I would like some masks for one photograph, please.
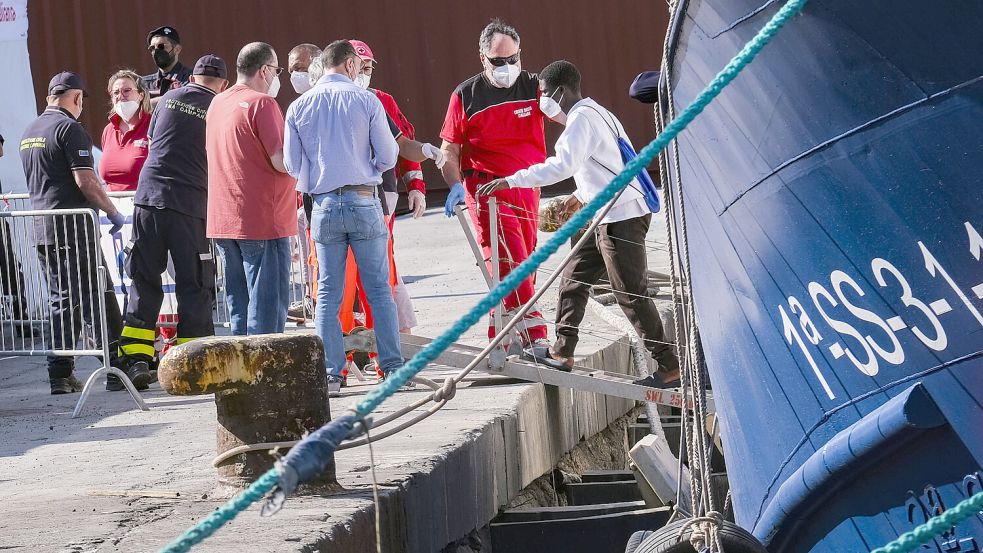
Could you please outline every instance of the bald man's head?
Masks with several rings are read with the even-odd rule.
[[[236,63],[237,73],[243,77],[250,78],[254,76],[266,65],[271,65],[276,66],[277,59],[276,54],[271,45],[263,42],[255,42],[245,45],[239,52]]]
[[[322,52],[320,48],[313,44],[306,43],[295,46],[289,53],[287,69],[291,73],[298,71],[308,71],[312,60],[320,56]]]

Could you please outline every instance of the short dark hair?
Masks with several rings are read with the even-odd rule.
[[[561,85],[572,91],[580,93],[581,83],[581,74],[574,64],[565,60],[559,60],[551,63],[544,68],[538,75],[540,81],[544,83],[547,88],[555,89]]]
[[[255,42],[245,45],[239,52],[236,62],[237,73],[249,77],[254,76],[263,66],[272,62],[275,55],[275,51],[271,45],[263,42]]]
[[[358,56],[354,47],[349,40],[338,40],[331,43],[325,47],[321,55],[321,60],[322,64],[325,69],[336,67],[342,65],[350,58]]]
[[[479,37],[479,53],[486,54],[490,50],[492,41],[495,34],[501,34],[509,37],[513,39],[518,47],[520,43],[520,38],[515,28],[507,24],[499,18],[496,18],[491,20],[482,31]]]

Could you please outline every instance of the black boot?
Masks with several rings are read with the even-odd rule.
[[[148,389],[152,379],[147,361],[125,356],[121,356],[113,366],[124,372],[137,390],[140,391]],[[126,388],[119,377],[111,373],[107,375],[106,388],[109,391],[120,391]]]
[[[80,392],[83,388],[83,384],[73,375],[66,378],[49,378],[51,395],[59,395],[77,392]]]

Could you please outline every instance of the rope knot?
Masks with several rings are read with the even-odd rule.
[[[447,377],[442,386],[433,392],[433,399],[435,402],[448,401],[454,398],[456,394],[456,381],[451,377]]]
[[[689,542],[696,551],[715,551],[718,553],[724,553],[722,545],[720,541],[718,532],[723,527],[723,517],[718,511],[710,511],[701,517],[693,517],[681,526],[677,537],[677,541],[681,541],[687,530],[690,530]]]

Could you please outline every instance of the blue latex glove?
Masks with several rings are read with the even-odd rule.
[[[451,188],[445,203],[445,215],[449,218],[454,217],[454,207],[464,202],[465,196],[465,190],[463,184],[458,182],[451,185]]]
[[[109,231],[109,234],[112,235],[119,233],[123,226],[125,222],[125,218],[123,214],[118,211],[114,214],[107,217],[113,225]]]

